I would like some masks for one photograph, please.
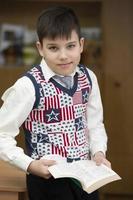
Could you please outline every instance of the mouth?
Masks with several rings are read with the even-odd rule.
[[[62,63],[57,65],[61,67],[63,68],[67,68],[71,66],[72,64],[72,62],[68,62],[70,63]]]

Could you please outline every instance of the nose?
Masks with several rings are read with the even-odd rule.
[[[67,53],[65,49],[61,49],[63,50],[60,50],[59,55],[60,60],[66,60],[68,56],[67,57]]]

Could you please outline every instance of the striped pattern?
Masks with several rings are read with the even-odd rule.
[[[61,109],[61,117],[63,121],[66,120],[70,120],[74,119],[74,108],[70,106],[68,106]]]
[[[80,85],[80,87],[84,88],[88,88],[88,81],[87,83],[86,78],[83,74],[82,76],[80,76],[78,80]]]
[[[59,102],[59,99],[57,95],[55,97],[55,95],[52,97],[45,97],[45,100],[44,100],[46,107],[45,105],[46,110],[51,109],[49,108],[58,109],[60,104]]]

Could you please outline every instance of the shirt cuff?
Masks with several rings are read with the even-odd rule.
[[[29,173],[27,171],[28,167],[33,160],[32,158],[24,154],[25,155],[21,155],[21,158],[16,157],[14,156],[12,161],[10,161],[10,163],[21,169],[27,173]]]
[[[96,146],[92,148],[91,151],[91,155],[94,156],[95,154],[95,153],[99,152],[103,152],[106,157],[106,153],[107,149],[105,146]]]

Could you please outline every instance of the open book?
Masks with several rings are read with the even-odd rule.
[[[94,161],[90,160],[84,160],[74,161],[71,163],[67,163],[65,159],[60,156],[54,155],[50,156],[47,156],[43,158],[48,159],[56,160],[57,164],[53,165],[48,168],[50,172],[54,178],[59,178],[68,177],[76,179],[79,181],[83,189],[84,190],[89,193],[93,192],[94,191],[108,183],[121,179],[121,177],[115,172],[111,169],[104,165],[97,166]]]

